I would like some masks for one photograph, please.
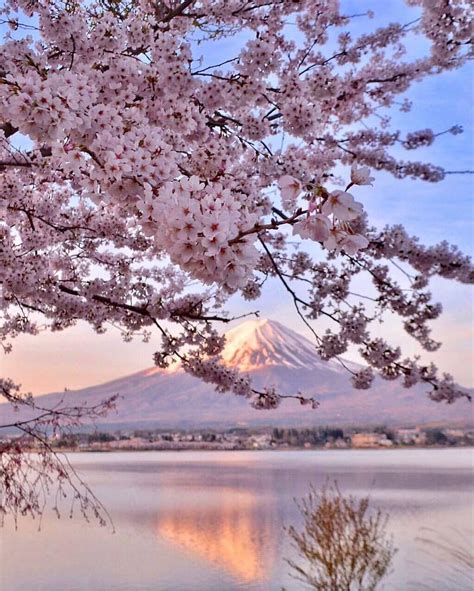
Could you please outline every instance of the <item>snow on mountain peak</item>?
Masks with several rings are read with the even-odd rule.
[[[222,356],[225,364],[246,371],[272,366],[284,366],[290,368],[297,368],[314,369],[323,365],[323,363],[317,355],[315,345],[301,335],[293,331],[279,322],[266,319],[259,319],[244,322],[226,333],[226,344]]]

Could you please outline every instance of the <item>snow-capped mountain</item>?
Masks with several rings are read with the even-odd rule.
[[[317,355],[313,344],[301,335],[291,330],[279,322],[263,319],[261,320],[251,320],[237,326],[226,333],[226,345],[222,356],[226,364],[232,367],[237,367],[244,371],[250,371],[258,369],[279,366],[293,369],[324,370],[330,369],[339,372],[340,366],[333,362],[323,362]]]
[[[284,401],[278,409],[270,411],[259,411],[252,408],[246,399],[230,394],[216,393],[212,387],[178,369],[166,370],[152,368],[100,385],[70,392],[49,394],[41,397],[41,406],[53,406],[63,397],[71,404],[95,404],[115,394],[120,396],[116,411],[112,411],[103,422],[111,425],[138,425],[156,427],[202,427],[248,425],[283,425],[306,426],[318,424],[405,424],[454,421],[466,423],[473,422],[472,405],[463,399],[450,406],[435,403],[428,399],[423,384],[406,391],[399,383],[376,380],[374,387],[369,390],[354,390],[350,384],[348,372],[336,361],[323,361],[318,357],[314,343],[278,322],[267,320],[246,321],[226,333],[227,343],[222,356],[224,363],[250,375],[256,387],[273,386],[282,394],[293,394],[300,391],[319,400],[321,406],[315,411],[292,400]],[[0,406],[0,424],[20,419],[23,415],[13,414],[9,405],[4,404]]]

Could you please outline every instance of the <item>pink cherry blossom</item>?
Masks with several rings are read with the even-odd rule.
[[[355,185],[372,185],[375,178],[370,175],[370,171],[369,167],[365,166],[358,167],[356,162],[354,162],[351,167],[351,183]]]
[[[331,225],[329,218],[321,214],[316,214],[314,215],[308,215],[304,220],[297,223],[293,226],[293,234],[297,234],[301,236],[301,238],[305,238],[313,240],[317,242],[323,242],[328,238]]]
[[[340,245],[344,252],[350,255],[355,255],[360,250],[366,249],[370,241],[364,236],[360,234],[347,234],[341,241]]]
[[[296,201],[302,190],[302,185],[300,181],[289,175],[285,175],[279,178],[278,183],[280,190],[283,207],[287,210],[291,210],[295,207]]]
[[[343,244],[343,240],[344,240],[346,236],[346,232],[338,226],[334,226],[329,229],[329,233],[327,237],[324,242],[324,246],[330,251],[335,251],[339,253],[341,249]]]
[[[334,215],[334,217],[340,221],[349,221],[354,219],[361,215],[363,211],[363,205],[355,200],[353,195],[347,192],[340,190],[335,190],[330,193],[327,199],[324,203],[321,210],[324,215]]]

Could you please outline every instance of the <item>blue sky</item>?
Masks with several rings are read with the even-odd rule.
[[[45,333],[35,337],[23,336],[15,341],[13,352],[3,359],[2,373],[22,383],[27,390],[38,393],[90,385],[142,369],[152,364],[152,355],[159,345],[159,336],[155,334],[150,343],[123,343],[118,332],[112,328],[106,335],[97,335],[84,324],[60,333]],[[472,254],[474,245],[472,232],[474,179],[473,175],[448,175],[444,181],[435,184],[409,180],[399,181],[384,173],[378,173],[373,187],[357,188],[357,198],[364,203],[372,223],[379,226],[389,223],[403,223],[409,232],[419,236],[423,243],[432,244],[445,239],[460,246],[463,251]],[[405,131],[429,127],[438,132],[457,124],[464,126],[464,133],[456,136],[444,134],[429,148],[405,154],[440,165],[449,170],[474,170],[473,154],[474,96],[472,65],[447,73],[415,85],[407,95],[414,103],[411,113],[394,113],[394,125]],[[471,287],[439,279],[432,282],[435,299],[442,302],[445,312],[441,318],[432,323],[435,337],[445,344],[431,359],[465,385],[474,386],[472,367],[473,336],[472,331],[473,309]],[[232,309],[236,314],[258,309],[262,315],[278,320],[305,334],[305,328],[296,317],[291,303],[273,282],[268,282],[260,301],[247,303],[232,299]],[[401,0],[341,1],[347,13],[362,12],[361,6],[384,12],[381,21],[409,21],[417,11],[408,11]],[[413,340],[403,336],[396,322],[391,322],[384,328],[385,334],[402,343],[409,354],[417,351]],[[360,18],[357,22],[361,31],[379,24],[378,18],[372,21]],[[412,50],[415,55],[422,45],[414,39]],[[206,49],[204,64],[212,63],[212,57]],[[233,45],[228,43],[224,53],[231,55]]]

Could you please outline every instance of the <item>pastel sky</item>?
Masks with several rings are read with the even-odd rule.
[[[111,328],[105,335],[97,335],[83,323],[61,333],[43,333],[35,337],[23,336],[15,340],[13,352],[2,359],[2,373],[23,384],[23,389],[38,394],[70,388],[74,389],[95,384],[140,370],[152,364],[153,353],[159,346],[159,337],[156,333],[148,344],[139,342],[123,343],[118,330]],[[363,201],[372,222],[379,227],[387,223],[403,223],[411,234],[418,235],[425,244],[433,244],[444,239],[456,244],[465,252],[473,253],[473,176],[454,174],[437,184],[409,180],[397,181],[387,174],[377,174],[374,187],[359,188],[357,198]],[[448,170],[474,170],[473,154],[474,96],[472,67],[467,66],[460,70],[450,72],[415,85],[407,95],[413,102],[412,112],[395,114],[394,122],[404,131],[431,127],[436,133],[459,123],[465,129],[462,135],[443,135],[428,149],[416,153],[417,157],[443,166]],[[459,382],[466,386],[474,386],[472,324],[474,313],[471,287],[439,279],[433,282],[432,291],[444,307],[444,315],[432,324],[435,338],[445,343],[437,353],[429,357],[443,369],[452,373]],[[262,298],[259,302],[243,303],[236,298],[232,299],[232,310],[236,315],[257,309],[262,316],[278,320],[309,337],[305,328],[295,314],[292,304],[274,282],[267,282]],[[361,6],[370,8],[381,15],[372,21],[361,18],[357,25],[360,31],[383,22],[410,21],[414,12],[407,9],[401,0],[341,1],[347,15],[362,12]],[[398,323],[391,321],[383,327],[385,335],[402,344],[407,353],[415,353],[417,349],[410,337],[403,336]],[[206,50],[204,64],[213,63],[212,51]],[[420,44],[413,42],[413,54],[419,52]],[[224,51],[232,53],[233,45],[227,44]]]

